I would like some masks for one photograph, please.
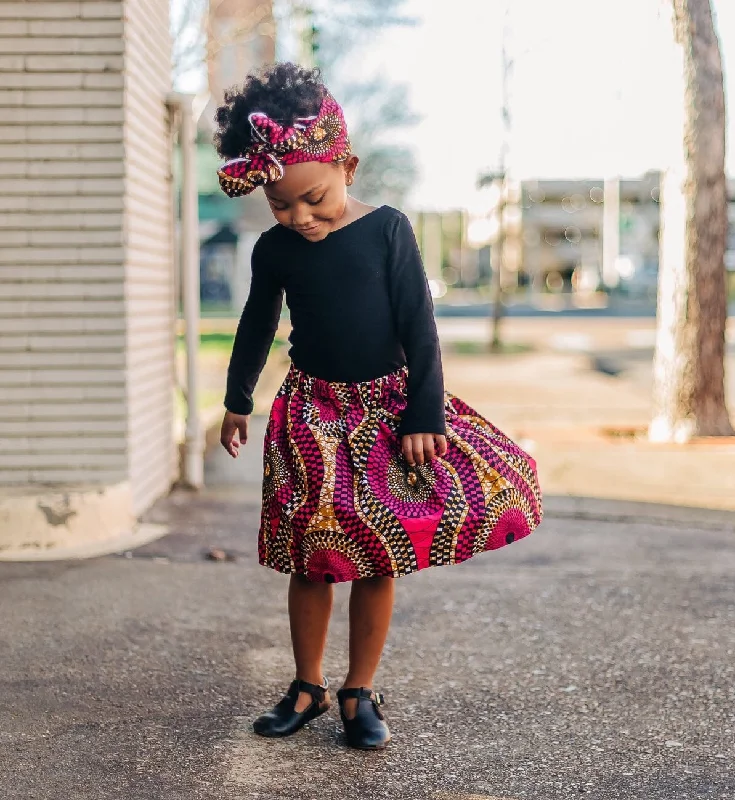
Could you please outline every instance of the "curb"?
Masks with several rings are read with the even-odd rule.
[[[85,557],[86,553],[98,554],[111,551],[121,542],[136,538],[137,521],[132,511],[132,498],[130,484],[124,481],[116,484],[31,485],[3,487],[0,493],[0,561],[55,560],[71,557]]]
[[[713,530],[729,532],[735,532],[735,512],[685,506],[680,506],[588,497],[551,495],[544,498],[545,517],[552,519],[568,519],[613,522],[625,524],[645,522],[660,526],[693,527],[700,530]]]
[[[165,536],[169,531],[168,526],[156,524],[140,524],[131,530],[113,538],[65,546],[60,546],[45,550],[21,549],[7,550],[2,552],[1,562],[46,562],[72,560],[81,560],[119,554],[135,549]]]

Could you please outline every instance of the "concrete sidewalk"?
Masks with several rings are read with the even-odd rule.
[[[651,444],[644,434],[651,417],[650,394],[626,376],[611,377],[594,370],[587,355],[543,351],[514,356],[495,357],[457,356],[445,358],[446,386],[532,452],[538,463],[542,487],[547,495],[593,497],[735,511],[735,439],[700,440],[684,446]]]
[[[644,435],[652,415],[650,370],[655,323],[651,320],[561,319],[509,319],[504,321],[505,340],[528,349],[515,355],[494,356],[481,350],[489,335],[488,320],[437,320],[444,351],[445,386],[526,447],[538,460],[542,486],[547,495],[606,499],[735,511],[735,439],[702,440],[686,446],[649,444]],[[256,391],[256,414],[266,414],[289,365],[285,348],[272,355]],[[735,415],[735,345],[731,345],[729,368],[729,399]],[[219,405],[207,418],[215,426],[210,439],[216,446],[222,411]],[[226,363],[209,367],[208,379],[224,381]],[[474,355],[456,353],[458,344],[478,350]],[[599,361],[612,362],[611,374],[603,373]],[[731,329],[731,339],[735,340],[735,327]]]

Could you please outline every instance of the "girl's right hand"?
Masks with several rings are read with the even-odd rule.
[[[241,415],[226,411],[221,428],[221,434],[220,441],[222,445],[233,458],[237,458],[240,446],[247,442],[248,436],[249,415]]]

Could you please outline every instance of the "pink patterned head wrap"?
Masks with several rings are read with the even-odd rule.
[[[351,148],[343,112],[338,103],[327,93],[316,116],[296,119],[291,127],[284,127],[263,113],[255,112],[249,115],[249,121],[256,141],[243,156],[229,161],[218,170],[220,186],[229,197],[236,197],[250,194],[258,187],[281,180],[286,165],[313,161],[327,163],[343,161],[351,154]]]

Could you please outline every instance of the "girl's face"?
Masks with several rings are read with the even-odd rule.
[[[352,183],[358,160],[354,155],[346,161],[338,164],[314,162],[308,162],[286,166],[282,179],[265,187],[265,193],[275,218],[281,225],[293,229],[310,242],[322,241],[336,228],[345,213],[347,201],[347,186]]]

